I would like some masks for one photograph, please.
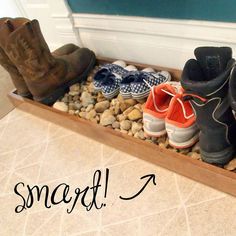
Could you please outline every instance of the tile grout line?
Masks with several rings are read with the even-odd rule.
[[[187,207],[186,208],[192,207],[195,206],[200,205],[204,203],[210,202],[215,200],[219,200],[227,197],[225,196],[218,196],[220,197],[213,198],[199,202],[190,204],[185,206]]]
[[[26,234],[26,228],[27,226],[29,213],[27,211],[26,216],[26,217],[23,230],[23,235],[25,236]]]
[[[64,207],[62,211],[61,216],[59,230],[59,235],[62,236],[63,235],[62,232],[63,234],[62,230],[62,226],[64,218],[64,211],[63,210],[65,209]]]
[[[177,180],[177,176],[178,175],[174,174],[175,183],[176,187],[179,197],[181,204],[184,210],[185,218],[187,226],[188,234],[190,236],[191,236],[191,231],[189,223],[189,220],[185,204],[185,202],[184,202],[182,197],[181,194]]]
[[[5,131],[9,124],[9,116],[8,116],[6,121],[4,122],[6,123],[2,123],[5,125],[3,125],[3,129],[0,135],[0,138],[2,138],[5,132]]]
[[[59,210],[55,211],[57,212],[53,212],[55,213],[53,214],[43,223],[35,230],[31,236],[34,236],[35,234],[36,233],[46,224],[57,214]]]
[[[174,215],[170,220],[164,227],[165,228],[169,225],[178,213],[180,211],[181,207],[181,204],[178,209],[175,213]],[[187,195],[186,201],[190,198],[193,193],[195,189],[194,187],[193,189],[188,196]],[[164,230],[163,228],[162,231],[157,235],[160,235]],[[196,184],[195,187],[197,184],[196,182]],[[174,175],[176,175],[175,173]]]
[[[175,213],[170,219],[164,226],[160,232],[159,231],[158,236],[162,234],[167,227],[174,219],[177,215],[181,209],[181,204]]]
[[[9,175],[6,182],[4,190],[4,192],[6,192],[10,179],[11,179],[14,172],[14,168],[15,160],[17,155],[17,151],[14,151],[14,155],[13,162],[11,165],[11,167],[9,171]]]
[[[46,157],[46,153],[48,148],[49,140],[49,135],[51,123],[48,123],[47,129],[47,133],[46,140],[45,139],[46,144],[42,157],[42,161],[41,159],[38,175],[36,181],[37,185],[38,184],[40,176],[43,163]]]
[[[18,165],[15,165],[16,168],[14,169],[18,170],[28,167],[32,166],[38,163],[39,162],[35,162],[35,164],[24,165],[24,167],[18,167],[22,162],[29,158],[31,154],[32,155],[33,154],[41,148],[40,146],[39,148],[37,144],[37,148],[34,148],[34,150],[26,155],[23,159],[22,161],[21,159],[21,163]]]

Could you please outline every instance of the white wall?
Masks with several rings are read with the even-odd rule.
[[[17,5],[16,4],[14,0],[0,0],[0,17],[3,17],[7,16],[12,17],[16,17],[21,16],[21,12]]]
[[[51,49],[54,49],[66,43],[74,43],[79,45],[88,47],[95,51],[98,56],[102,56],[156,65],[181,69],[186,61],[193,56],[193,51],[195,47],[208,45],[217,46],[231,46],[236,53],[236,23],[227,23],[203,21],[177,20],[160,19],[139,17],[115,16],[87,14],[71,14],[69,9],[65,0],[10,0],[4,1],[4,5],[5,10],[0,6],[1,12],[8,12],[8,14],[14,14],[16,8],[21,15],[31,19],[35,18],[39,20],[42,31]],[[8,11],[9,7],[15,1],[15,6]]]
[[[2,12],[6,12],[5,16],[13,16],[8,10],[10,6],[13,12],[16,7],[19,14],[14,16],[19,16],[25,17],[31,19],[37,19],[39,20],[42,32],[49,46],[52,50],[57,48],[67,43],[73,43],[79,45],[81,45],[79,38],[74,30],[70,9],[67,6],[66,1],[62,0],[0,0],[1,1],[8,2],[0,7]]]
[[[236,23],[227,23],[203,21],[177,20],[160,19],[139,17],[115,16],[83,14],[73,14],[75,26],[79,33],[83,45],[89,47],[95,51],[98,55],[103,56],[128,60],[138,62],[174,68],[182,69],[184,64],[188,59],[193,57],[193,50],[199,46],[231,46],[236,53]]]

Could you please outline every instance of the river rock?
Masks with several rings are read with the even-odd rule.
[[[80,85],[81,84],[77,83],[75,84],[71,86],[70,86],[69,90],[71,91],[69,92],[79,92],[80,90]]]
[[[128,130],[126,131],[130,130],[131,126],[131,121],[127,120],[124,120],[120,122],[120,128],[123,130]]]
[[[94,108],[94,105],[93,104],[89,104],[86,109],[86,110],[84,111],[89,112]]]
[[[193,147],[192,150],[192,152],[200,153],[200,146],[198,141]]]
[[[121,133],[128,134],[128,131],[126,130],[120,130]]]
[[[66,112],[68,112],[68,105],[63,102],[57,102],[59,101],[55,102],[53,105],[53,109],[54,108],[61,111]]]
[[[68,107],[69,110],[74,110],[74,103],[73,102],[69,102]]]
[[[133,105],[137,104],[137,101],[133,99],[127,99],[125,100],[124,101],[124,102],[127,106],[127,108],[131,106],[135,106]]]
[[[133,134],[137,133],[139,131],[143,128],[143,125],[139,123],[133,122],[132,121],[132,126],[131,130]]]
[[[102,94],[100,91],[97,96],[97,102],[105,101],[106,99]]]
[[[81,98],[80,99],[83,107],[87,107],[89,104],[94,104],[95,102],[91,94],[85,91],[81,94]]]
[[[78,96],[79,95],[79,91],[69,91],[69,95],[74,96]]]
[[[79,112],[79,116],[82,118],[85,118],[86,116],[86,112],[82,111],[83,112]]]
[[[137,104],[133,107],[136,108],[141,111],[142,111],[142,105],[141,104]]]
[[[68,113],[72,115],[76,114],[75,113],[75,110],[69,110]]]
[[[199,160],[201,159],[201,157],[199,153],[194,152],[190,152],[188,153],[187,154],[187,155],[194,159]]]
[[[234,159],[230,161],[227,165],[224,166],[225,169],[232,171],[236,170],[236,158],[234,158]]]
[[[134,108],[132,106],[128,108],[122,113],[127,116],[131,111],[133,111]]]
[[[86,118],[87,120],[91,120],[96,117],[96,111],[93,109],[86,114]]]
[[[101,113],[108,109],[110,105],[110,102],[106,100],[104,101],[103,101],[96,103],[95,107],[95,111],[99,113]]]
[[[123,102],[120,103],[119,101],[119,107],[121,111],[122,112],[123,112],[128,108],[126,104]]]
[[[117,120],[120,122],[126,119],[127,117],[127,116],[123,114],[119,114],[118,116],[117,114]]]
[[[128,130],[128,135],[131,136],[133,136],[133,134],[131,130],[129,132]]]
[[[129,120],[134,121],[139,119],[142,118],[142,114],[139,110],[135,108],[136,109],[134,109],[127,115]]]
[[[78,96],[80,95],[77,95],[73,96],[73,101],[76,102],[78,101],[80,97]]]
[[[113,128],[115,129],[119,129],[120,127],[120,123],[117,121],[115,121],[112,125]]]
[[[124,99],[120,93],[117,97],[117,100],[121,103],[125,102],[124,101]]]
[[[68,94],[65,94],[63,98],[62,97],[61,102],[68,103],[69,102],[69,98]]]
[[[90,83],[88,86],[88,92],[92,93],[96,92],[95,91],[93,83]]]
[[[80,110],[82,108],[82,104],[79,102],[74,102],[73,106],[74,104],[74,107],[75,110]]]
[[[117,115],[120,113],[120,106],[119,102],[115,104],[114,109],[114,114]]]
[[[100,119],[100,123],[102,126],[106,126],[111,125],[116,121],[116,119],[113,114],[112,111],[108,110],[105,110],[103,114],[101,115]]]

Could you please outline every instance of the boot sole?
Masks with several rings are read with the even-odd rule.
[[[200,151],[202,160],[210,164],[214,164],[219,166],[223,166],[232,160],[234,156],[235,152],[235,150],[233,146],[231,146],[219,152],[211,152],[213,153],[206,152],[202,150]]]
[[[96,58],[94,54],[93,55],[89,65],[83,73],[74,79],[68,82],[61,86],[48,96],[42,99],[34,99],[38,102],[42,103],[46,105],[53,105],[53,103],[54,103],[67,92],[69,87],[76,83],[81,82],[85,80],[89,73],[93,68],[96,62]]]

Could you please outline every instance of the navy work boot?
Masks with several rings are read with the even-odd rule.
[[[233,157],[235,153],[236,135],[236,122],[229,103],[228,91],[229,83],[229,79],[232,75],[232,71],[235,65],[235,61],[232,57],[232,50],[228,47],[198,47],[194,52],[196,59],[191,59],[187,61],[183,70],[181,81],[182,86],[186,92],[185,99],[190,99],[190,101],[196,114],[198,124],[200,131],[200,142],[201,156],[203,161],[221,166],[229,162]]]
[[[229,82],[229,98],[231,107],[236,113],[236,67],[234,67],[234,69],[232,71]]]

